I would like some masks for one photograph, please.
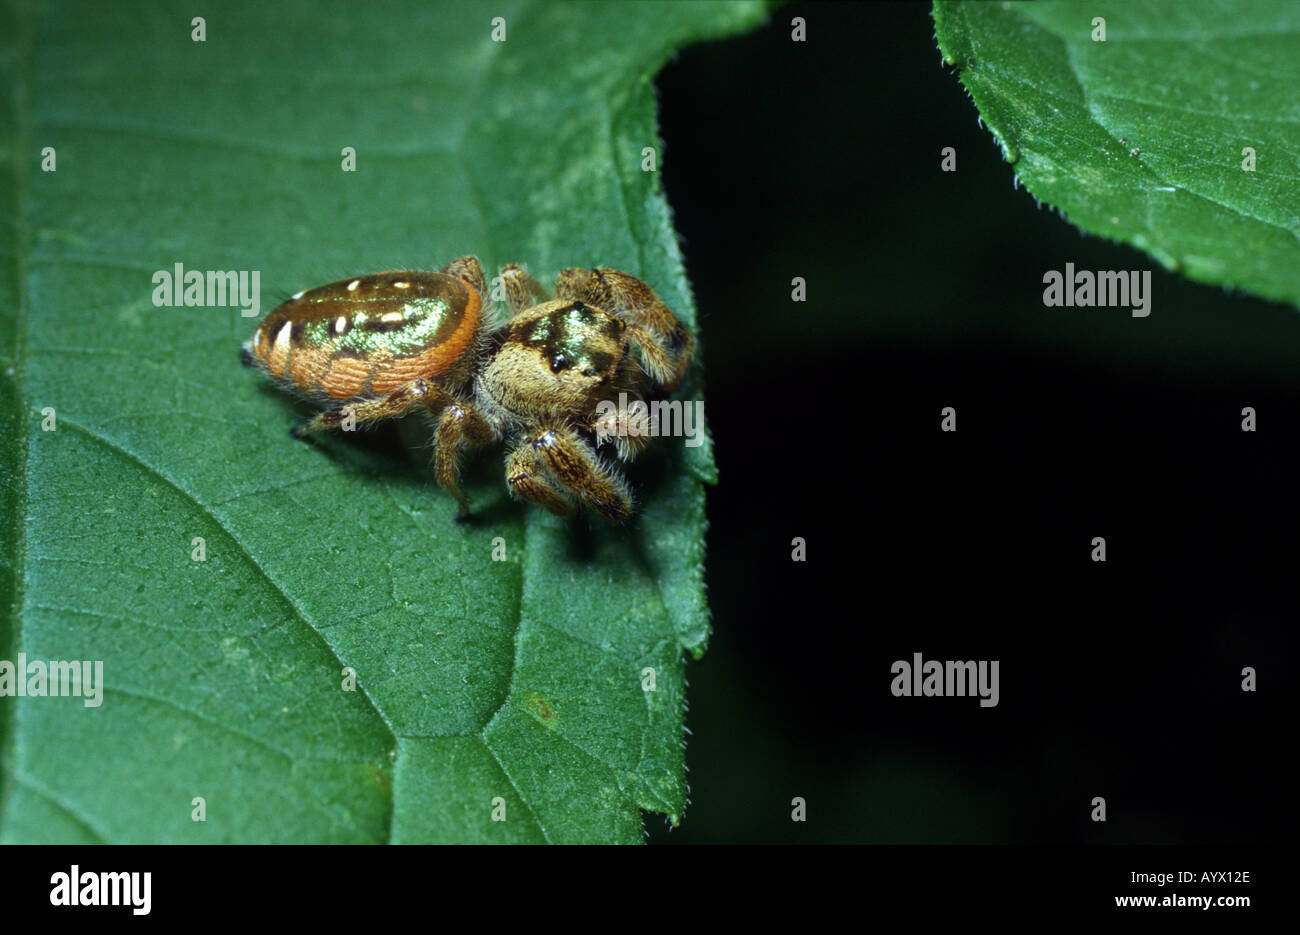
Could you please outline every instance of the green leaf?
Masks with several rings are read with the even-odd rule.
[[[154,307],[155,270],[259,270],[265,311],[292,292],[353,274],[393,268],[433,268],[472,252],[489,267],[520,260],[545,282],[564,266],[610,265],[642,276],[691,327],[697,319],[658,175],[641,170],[643,146],[659,151],[652,76],[679,45],[752,27],[764,16],[760,3],[386,4],[319,5],[251,0],[207,12],[205,42],[191,41],[193,4],[9,5],[0,13],[4,200],[0,304],[4,594],[0,660],[103,660],[103,705],[87,708],[79,698],[0,698],[0,839],[11,842],[641,841],[641,808],[679,817],[684,808],[682,647],[701,655],[709,631],[702,582],[705,483],[715,479],[711,450],[666,439],[632,473],[643,503],[628,528],[556,519],[507,497],[499,448],[466,462],[474,524],[453,524],[454,505],[432,481],[427,428],[418,419],[368,437],[295,442],[286,433],[306,412],[237,361],[256,321],[233,307]],[[699,399],[703,382],[696,366],[679,396]],[[356,669],[359,691],[340,691],[345,665]],[[505,17],[506,42],[491,41],[492,17]],[[42,148],[54,147],[58,171],[41,171]],[[356,149],[356,172],[341,172],[343,147]],[[656,669],[656,691],[642,691],[643,668]],[[191,560],[196,536],[206,540],[206,561]],[[492,821],[494,799],[504,802],[506,821]],[[201,796],[207,821],[190,816]],[[491,560],[499,536],[507,559]]]
[[[936,1],[932,10],[945,63],[960,68],[962,81],[1025,187],[1037,198],[1061,209],[1080,229],[1141,248],[1165,266],[1198,281],[1234,287],[1300,305],[1300,5],[1292,0],[1191,0],[1185,2],[973,3]],[[1093,41],[1096,17],[1105,19],[1105,41]],[[1244,171],[1248,147],[1255,152],[1255,171]]]

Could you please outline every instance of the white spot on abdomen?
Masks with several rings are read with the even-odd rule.
[[[277,334],[274,343],[273,352],[280,353],[285,353],[289,350],[292,326],[291,322],[286,321]]]

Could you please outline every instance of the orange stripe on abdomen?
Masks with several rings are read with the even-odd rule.
[[[329,355],[315,348],[298,345],[294,347],[290,356],[288,377],[300,391],[309,392],[325,379],[330,369],[331,360]]]
[[[478,328],[481,306],[481,301],[476,289],[467,286],[467,303],[456,330],[443,341],[426,349],[415,355],[394,358],[375,368],[372,375],[371,389],[374,394],[387,394],[416,379],[435,377],[449,369],[468,348]]]
[[[321,381],[321,389],[329,396],[336,399],[344,399],[359,395],[363,390],[372,365],[365,359],[346,356],[334,357],[328,372]]]

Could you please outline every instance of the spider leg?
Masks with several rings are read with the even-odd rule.
[[[488,291],[485,275],[479,260],[472,256],[466,256],[454,260],[447,264],[441,272],[456,276],[469,282],[477,289],[483,302],[487,302]]]
[[[350,414],[357,424],[364,424],[401,416],[417,406],[423,405],[435,410],[453,401],[452,397],[438,387],[422,379],[417,379],[398,388],[385,396],[371,400],[363,400],[332,407],[320,413],[310,422],[293,427],[289,432],[294,438],[301,438],[313,433],[338,428]]]
[[[361,401],[329,409],[319,414],[311,422],[292,428],[290,434],[298,438],[317,432],[338,428],[350,414],[358,426],[401,416],[421,405],[438,417],[435,446],[435,472],[438,483],[457,500],[459,520],[468,517],[468,502],[459,485],[458,454],[463,440],[478,445],[493,440],[497,434],[482,416],[472,407],[436,385],[422,379],[417,379],[378,399]]]
[[[601,444],[613,443],[619,458],[626,461],[633,459],[649,446],[651,440],[648,410],[642,409],[634,413],[630,407],[640,401],[644,407],[649,405],[643,401],[630,400],[628,407],[619,408],[612,412],[597,410],[590,420],[589,427],[595,434],[598,448]]]
[[[552,480],[562,488],[616,524],[624,522],[631,514],[633,507],[632,497],[625,481],[617,472],[605,466],[590,446],[568,428],[562,427],[545,428],[528,443],[546,467]]]
[[[507,480],[510,490],[525,499],[543,507],[553,514],[564,516],[572,513],[575,507],[572,498],[568,496],[548,479],[546,465],[530,443],[525,442],[514,449],[508,457],[506,470]]]
[[[495,434],[484,418],[473,408],[458,402],[453,402],[442,409],[435,435],[435,475],[438,482],[458,503],[457,521],[469,518],[468,501],[459,484],[459,454],[462,443],[483,444],[492,440]]]
[[[622,272],[607,268],[584,269],[570,268],[561,271],[556,282],[556,298],[582,301],[607,311],[623,320],[641,352],[643,367],[663,390],[670,393],[680,382],[693,355],[694,337],[645,282]]]
[[[509,264],[501,268],[501,278],[505,289],[509,314],[511,318],[545,298],[545,292],[542,286],[534,279],[518,264]]]

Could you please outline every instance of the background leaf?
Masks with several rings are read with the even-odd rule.
[[[207,42],[190,41],[192,7],[174,3],[3,9],[5,209],[0,295],[3,366],[4,593],[15,607],[0,633],[0,659],[103,659],[107,692],[98,709],[69,698],[0,701],[0,838],[6,841],[641,841],[640,807],[679,816],[684,806],[682,646],[702,654],[708,626],[701,579],[704,483],[713,480],[711,448],[663,444],[634,474],[643,512],[627,530],[555,519],[506,497],[499,451],[470,462],[467,487],[478,522],[462,527],[430,475],[427,433],[419,423],[314,445],[291,442],[285,431],[306,413],[237,364],[237,349],[256,323],[233,308],[154,308],[152,276],[157,269],[260,270],[264,312],[291,291],[384,268],[437,268],[457,254],[477,253],[488,267],[519,259],[546,282],[564,265],[610,265],[641,274],[690,325],[696,318],[658,177],[641,171],[642,147],[658,145],[651,77],[676,46],[758,23],[763,7],[749,3],[339,5],[322,16],[316,4],[229,3],[206,18]],[[339,692],[342,666],[355,666],[362,691]],[[507,42],[489,42],[492,16],[506,18]],[[58,171],[39,172],[39,151],[55,147]],[[339,171],[343,146],[356,147],[357,172]],[[657,692],[640,690],[642,667],[656,667]],[[190,821],[193,797],[207,800],[207,822]],[[493,797],[505,799],[508,821],[489,821]],[[191,561],[193,537],[206,539],[207,562]],[[40,430],[45,407],[57,412],[57,432]],[[506,541],[508,561],[490,561],[496,536]],[[698,367],[679,395],[700,397]]]
[[[937,1],[934,6],[936,33],[946,63],[961,68],[961,79],[1024,185],[1036,197],[1059,208],[1081,229],[1142,248],[1167,267],[1200,281],[1242,288],[1268,298],[1300,304],[1300,50],[1300,5],[1290,0],[1196,0],[1192,2],[970,3]],[[1092,41],[1094,17],[1105,19],[1106,42]],[[1243,148],[1256,150],[1256,171],[1243,171]]]

